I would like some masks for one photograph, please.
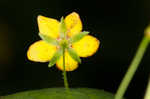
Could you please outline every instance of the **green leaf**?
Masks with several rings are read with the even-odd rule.
[[[63,53],[63,51],[61,47],[53,56],[49,64],[48,63],[48,67],[50,67],[54,66],[57,61],[58,60],[59,60]]]
[[[60,23],[59,31],[60,33],[61,38],[62,38],[66,37],[66,30],[67,32],[65,21],[64,23],[64,18],[62,16]]]
[[[21,92],[17,92],[19,93],[12,94],[5,96],[1,96],[0,98],[3,99],[114,99],[114,94],[103,90],[94,89],[90,88],[70,88],[69,93],[66,93],[66,92],[65,88],[44,88],[46,89],[32,90]],[[126,98],[121,98],[124,99]]]
[[[42,40],[46,41],[48,43],[55,45],[59,45],[58,41],[55,39],[50,37],[43,34],[39,33],[39,37],[40,36]]]
[[[89,32],[87,31],[82,31],[84,32],[80,32],[80,33],[76,35],[69,39],[71,40],[68,40],[72,43],[76,42],[83,38],[85,35],[89,34]]]
[[[80,58],[77,54],[72,48],[68,48],[68,51],[71,57],[76,61],[80,63],[81,63],[81,59]]]

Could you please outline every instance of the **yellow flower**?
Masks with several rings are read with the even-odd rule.
[[[52,44],[48,43],[43,40],[40,40],[32,44],[29,48],[27,52],[27,56],[29,60],[37,62],[51,62],[51,60],[54,55],[60,48],[61,42],[63,45],[65,41],[67,46],[68,47],[72,49],[76,52],[79,57],[87,57],[93,55],[97,50],[99,46],[100,42],[99,40],[94,37],[90,35],[86,35],[84,36],[79,40],[76,41],[78,42],[70,42],[69,40],[77,35],[82,33],[82,23],[79,16],[76,12],[74,12],[70,14],[64,19],[64,21],[66,28],[66,36],[65,40],[61,38],[60,32],[62,32],[60,29],[61,22],[58,21],[54,19],[46,17],[40,15],[37,19],[38,21],[38,25],[40,34],[44,35],[53,39],[56,39],[59,43],[59,45]],[[65,50],[65,63],[66,71],[71,71],[75,70],[78,66],[78,62],[74,59],[73,58],[68,51],[69,50]],[[61,55],[60,57],[56,62],[56,66],[59,68],[57,69],[63,70],[63,58]]]

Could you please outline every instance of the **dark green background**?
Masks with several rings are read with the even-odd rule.
[[[68,74],[69,81],[71,87],[88,87],[92,88],[103,89],[115,93],[120,82],[136,50],[138,45],[143,37],[143,33],[144,29],[148,24],[150,20],[150,0],[0,0],[0,66],[0,95],[6,95],[8,94],[26,90],[35,89],[54,87],[62,87],[63,83],[62,76],[60,71],[54,67],[50,69],[47,67],[47,63],[37,63],[28,61],[26,57],[26,53],[29,46],[34,42],[40,39],[38,33],[37,21],[36,19],[39,14],[50,17],[55,18],[59,20],[61,16],[65,16],[70,13],[74,11],[80,14],[81,19],[83,23],[83,30],[87,30],[91,32],[91,34],[98,38],[101,42],[99,50],[94,56],[88,58],[82,59],[82,63],[76,71],[70,72]],[[137,99],[142,99],[145,90],[149,75],[150,71],[150,48],[148,48],[140,67],[137,72],[134,78],[127,91],[126,96],[129,99],[133,99],[134,96]]]

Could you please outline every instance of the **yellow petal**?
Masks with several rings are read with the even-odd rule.
[[[76,12],[74,12],[72,13],[67,16],[66,15],[65,22],[67,29],[67,34],[69,37],[74,36],[74,35],[79,33],[80,31],[81,33],[82,27],[82,23],[79,16]]]
[[[80,41],[79,41],[72,44],[72,48],[74,48],[74,49],[80,57],[87,57],[92,55],[96,52],[99,47],[100,41],[94,37],[89,35],[84,36]]]
[[[53,38],[58,38],[59,36],[59,22],[57,20],[50,18],[39,15],[37,19],[38,19],[38,22],[39,32],[45,35],[49,36]]]
[[[41,40],[39,41],[38,41],[32,44],[29,48],[27,52],[27,56],[29,60],[37,62],[46,62],[50,61],[50,60],[55,52],[56,52],[57,49],[56,46],[51,45],[42,40]]]
[[[72,58],[66,50],[65,55],[65,67],[66,71],[72,71],[76,69],[78,67],[78,63],[73,59]],[[56,63],[57,68],[63,71],[64,67],[63,69],[63,56],[61,56],[61,57]]]

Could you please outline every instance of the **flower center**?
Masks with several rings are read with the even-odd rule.
[[[60,44],[60,47],[65,48],[69,47],[69,45],[68,40],[64,39],[62,39],[59,44]]]

